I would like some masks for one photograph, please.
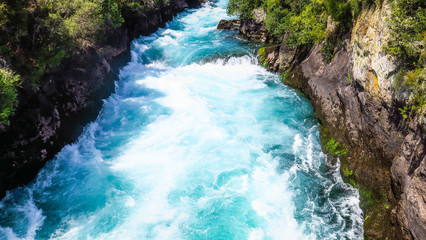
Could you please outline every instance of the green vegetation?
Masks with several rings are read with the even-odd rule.
[[[242,18],[248,19],[253,17],[253,10],[256,8],[262,8],[266,13],[265,23],[268,30],[273,34],[279,38],[286,34],[285,42],[289,45],[295,46],[315,43],[324,40],[326,37],[327,17],[329,16],[347,30],[351,26],[353,18],[359,14],[362,8],[374,4],[375,0],[301,0],[297,1],[293,0],[230,0],[227,10],[229,14],[238,15]],[[334,49],[335,44],[337,44],[335,38],[328,41],[330,44],[327,51],[331,53],[330,48]]]
[[[333,59],[335,52],[335,48],[338,44],[337,41],[339,39],[333,36],[332,36],[326,38],[323,45],[321,47],[321,49],[320,49],[323,54],[324,58],[324,61],[327,63],[331,62],[332,58]]]
[[[291,68],[289,68],[282,74],[281,78],[283,82],[285,82],[291,71]]]
[[[398,110],[400,111],[401,117],[402,115],[404,119],[407,119],[408,117],[407,112],[408,108],[407,104],[406,106],[403,107],[405,108],[398,108]]]
[[[352,83],[351,76],[349,72],[346,78],[346,80],[350,83]]]
[[[368,186],[359,185],[356,180],[356,176],[353,170],[349,170],[349,168],[347,167],[342,167],[342,171],[343,173],[342,177],[344,178],[345,182],[349,183],[352,187],[357,188],[359,191],[360,196],[362,200],[361,203],[361,207],[364,209],[370,209],[379,207],[382,205],[386,208],[384,209],[389,209],[388,200],[386,196],[384,195],[380,197],[376,197],[372,190],[368,188]]]
[[[227,5],[227,10],[228,14],[233,15],[239,15],[241,18],[248,19],[252,17],[252,13],[253,9],[260,7],[263,4],[264,0],[229,0],[228,7]]]
[[[327,18],[326,9],[324,4],[325,0],[303,0],[301,1],[287,0],[230,0],[228,7],[228,13],[238,15],[243,18],[251,18],[253,10],[256,8],[263,8],[266,13],[265,23],[268,30],[276,36],[280,37],[285,34],[288,34],[287,43],[290,45],[300,45],[313,43],[323,39],[326,27]]]
[[[258,52],[259,57],[259,61],[266,69],[268,66],[268,62],[266,58],[266,52],[264,47],[263,47],[259,49]]]
[[[402,64],[402,83],[411,88],[411,95],[408,103],[414,111],[424,111],[426,108],[426,2],[422,0],[394,0],[391,5],[393,10],[390,19],[391,33],[394,39],[387,43],[385,50],[395,56]]]
[[[121,26],[124,22],[124,16],[140,15],[145,9],[168,2],[168,0],[39,0],[2,0],[0,4],[0,59],[6,60],[12,70],[20,73],[22,81],[31,82],[35,87],[43,74],[52,70],[61,65],[63,59],[78,53],[103,41],[112,30]],[[17,83],[12,77],[6,77],[8,70],[2,70],[1,96],[2,100],[0,107],[1,118],[0,124],[8,123],[5,119],[13,113],[14,106],[16,106],[16,90],[13,90]]]
[[[281,1],[267,0],[264,5],[267,13],[265,21],[267,29],[275,35],[280,36],[288,34],[286,41],[288,45],[297,45],[310,44],[322,40],[324,37],[326,27],[327,17],[324,6],[324,0],[314,1]]]
[[[343,172],[344,176],[348,177],[352,175],[353,175],[353,170],[349,170],[348,166],[347,168],[346,166],[344,169],[343,167]]]
[[[325,152],[331,156],[336,157],[344,157],[348,154],[348,149],[344,143],[341,143],[333,138],[333,136],[337,136],[335,134],[331,133],[327,127],[323,125],[320,125],[320,133],[321,133],[320,137],[322,144],[322,146],[326,149],[323,149],[324,151]],[[350,169],[346,169],[348,174],[348,176],[353,174],[354,173],[348,170]]]
[[[369,209],[382,204],[380,203],[385,201],[374,196],[373,192],[371,190],[367,190],[367,189],[361,186],[357,186],[360,195],[362,200],[361,205],[362,208],[365,209]]]
[[[62,59],[93,45],[104,38],[108,30],[118,27],[124,22],[119,5],[123,5],[127,1],[105,0],[93,0],[89,1],[79,0],[39,0],[35,1],[19,0],[6,0],[0,6],[1,17],[0,22],[0,45],[4,47],[0,50],[0,55],[11,62],[12,68],[19,69],[24,69],[24,77],[36,82],[43,73],[60,65]]]
[[[14,113],[17,102],[17,92],[16,87],[20,86],[20,76],[9,70],[2,68],[0,71],[0,124],[4,124],[9,125],[9,117]]]
[[[347,153],[347,149],[345,145],[340,143],[332,138],[330,140],[325,143],[325,147],[328,153],[332,156],[345,156]]]
[[[346,183],[347,181],[351,186],[355,188],[359,188],[359,187],[355,178],[357,176],[354,173],[354,171],[349,169],[348,167],[341,167],[343,175],[342,175]]]
[[[384,0],[327,0],[326,3],[327,11],[333,20],[342,24],[347,29],[351,26],[352,20],[360,14],[361,10],[375,5],[380,6]]]

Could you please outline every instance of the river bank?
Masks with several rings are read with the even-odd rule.
[[[390,17],[390,7],[386,1],[379,7],[363,10],[350,32],[341,36],[340,43],[334,50],[334,56],[327,61],[324,54],[325,41],[312,45],[306,45],[295,47],[286,44],[286,35],[282,41],[259,50],[259,62],[270,71],[281,72],[284,83],[300,91],[309,98],[321,123],[321,135],[324,151],[328,153],[330,159],[340,158],[341,164],[341,173],[346,182],[359,189],[365,218],[364,231],[366,239],[422,239],[426,237],[426,216],[423,198],[426,188],[424,173],[426,161],[426,119],[424,115],[413,113],[407,117],[401,111],[408,100],[409,94],[406,89],[396,86],[399,66],[398,60],[383,50],[385,45],[391,37],[388,23],[382,20]],[[254,19],[242,20],[239,29],[240,34],[247,39],[265,43],[276,42],[266,30],[263,23],[265,14],[254,14]],[[332,35],[336,29],[336,23],[329,18],[326,34]]]

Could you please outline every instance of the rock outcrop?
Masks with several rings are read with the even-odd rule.
[[[218,25],[217,28],[217,29],[224,30],[239,30],[241,23],[241,21],[239,20],[221,20]]]
[[[266,28],[263,24],[259,23],[252,19],[247,19],[249,20],[241,20],[241,26],[239,30],[242,36],[251,41],[265,43],[269,42],[270,38],[270,37]]]
[[[269,33],[263,23],[266,16],[266,14],[263,9],[258,8],[260,9],[254,9],[253,14],[253,18],[251,19],[242,19],[240,29],[239,28],[240,35],[249,40],[257,42],[264,43],[274,42],[276,39],[270,34]]]
[[[387,21],[390,11],[389,4],[385,0],[382,6],[362,12],[354,25],[351,33],[342,37],[342,44],[335,49],[334,58],[327,64],[324,59],[320,43],[312,47],[290,47],[283,42],[279,47],[275,45],[261,49],[259,53],[259,61],[270,70],[283,72],[285,83],[302,91],[311,101],[317,116],[321,123],[321,134],[325,140],[332,138],[345,145],[348,151],[348,155],[340,157],[342,175],[346,181],[359,189],[365,217],[364,232],[366,239],[426,239],[426,119],[424,114],[412,113],[406,120],[401,114],[399,108],[403,107],[408,100],[409,92],[397,86],[398,61],[384,51],[383,47],[391,37]],[[255,36],[268,36],[263,27],[256,28],[259,23],[249,19],[250,31],[240,29],[240,33],[251,39]],[[333,21],[329,21],[327,31],[334,31],[335,27]]]
[[[426,118],[420,115],[417,119],[413,119],[409,124],[408,131],[403,143],[400,155],[394,159],[391,170],[393,183],[393,187],[395,194],[399,199],[399,203],[393,212],[397,217],[397,224],[405,234],[407,239],[425,239],[426,237],[426,179]]]
[[[97,44],[95,48],[90,48],[83,52],[64,60],[60,67],[42,76],[37,90],[28,84],[21,88],[19,94],[19,105],[10,126],[0,125],[0,199],[4,196],[6,191],[27,183],[32,180],[48,160],[52,159],[55,154],[67,144],[76,140],[85,125],[96,118],[102,105],[102,99],[110,95],[114,90],[114,80],[118,79],[119,68],[125,65],[130,59],[130,41],[136,37],[149,34],[162,27],[178,13],[186,8],[200,6],[202,1],[198,0],[172,0],[165,4],[158,5],[137,16],[125,16],[125,25],[109,33],[105,41]]]

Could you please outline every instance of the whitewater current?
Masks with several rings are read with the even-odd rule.
[[[86,126],[78,141],[63,148],[41,171],[36,179],[28,185],[9,192],[0,203],[0,239],[238,239],[258,240],[263,239],[363,239],[363,220],[357,191],[342,181],[338,166],[328,165],[326,156],[322,153],[319,138],[318,122],[308,101],[295,91],[280,83],[279,75],[268,72],[258,64],[255,55],[257,46],[239,38],[235,32],[217,30],[216,25],[222,19],[230,19],[226,14],[226,0],[222,0],[180,14],[164,28],[151,35],[134,40],[132,47],[132,60],[121,71],[115,93],[107,99],[97,119]]]

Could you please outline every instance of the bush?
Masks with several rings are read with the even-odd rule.
[[[426,2],[422,0],[395,0],[391,5],[393,11],[390,20],[391,33],[393,37],[393,40],[389,41],[385,49],[386,50],[406,62],[406,66],[412,69],[424,65],[426,58],[425,46],[426,42]]]
[[[295,46],[314,43],[323,39],[324,37],[326,27],[327,17],[324,4],[324,0],[312,1],[299,1],[283,0],[279,1],[273,0],[269,0],[263,5],[267,13],[265,21],[266,26],[269,31],[278,37],[287,34],[286,44]]]
[[[263,2],[263,0],[229,0],[229,2],[227,8],[227,13],[231,15],[237,15],[244,19],[248,19],[252,18],[252,13],[253,9],[260,7]]]
[[[325,147],[328,153],[332,156],[345,156],[347,153],[347,148],[343,145],[345,144],[341,144],[337,141],[332,138],[330,140],[326,142]]]
[[[2,68],[0,71],[0,124],[4,124],[9,125],[10,123],[9,118],[14,112],[18,102],[17,99],[17,92],[16,87],[18,87],[20,83],[20,75],[15,75],[12,71]]]
[[[351,10],[351,6],[350,2],[343,0],[327,0],[326,3],[327,11],[334,21],[335,21],[346,24],[350,22],[351,22],[352,18]]]
[[[410,87],[411,91],[411,95],[408,104],[411,104],[413,111],[420,111],[424,109],[426,105],[426,19],[426,2],[422,0],[394,0],[391,5],[393,11],[390,20],[391,35],[394,38],[386,44],[384,50],[398,58],[402,64],[402,68],[401,72],[405,72],[405,74],[402,78],[404,84]]]
[[[268,30],[279,39],[284,35],[287,35],[286,44],[295,46],[309,44],[324,40],[328,16],[332,16],[332,19],[340,23],[346,31],[351,27],[353,18],[359,14],[362,8],[373,4],[374,0],[301,0],[297,1],[293,0],[230,0],[227,10],[229,14],[238,15],[242,18],[252,18],[252,13],[254,9],[260,7],[264,9],[266,13],[265,24]]]

